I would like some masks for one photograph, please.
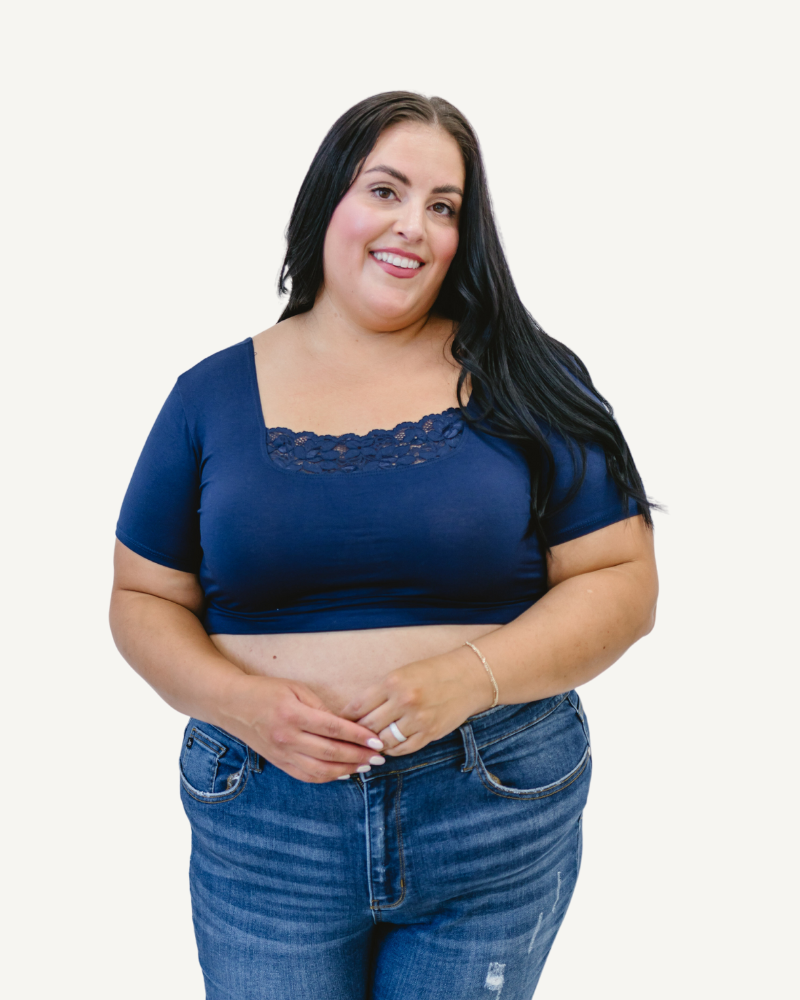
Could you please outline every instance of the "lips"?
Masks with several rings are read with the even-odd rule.
[[[416,254],[394,248],[382,248],[370,251],[370,256],[385,272],[400,278],[409,278],[415,276],[425,266],[425,262]]]

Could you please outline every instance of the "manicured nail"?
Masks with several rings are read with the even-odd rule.
[[[378,755],[376,755],[369,758],[369,763],[375,765],[379,765],[385,763],[385,757]]]
[[[380,739],[372,738],[367,741],[367,745],[371,748],[377,750],[384,750],[384,745]]]
[[[343,774],[345,775],[338,776],[337,780],[347,780],[351,777],[350,776],[349,774]]]
[[[358,774],[359,773],[363,773],[368,772],[371,768],[369,764],[363,764],[365,765],[360,765],[357,769]]]

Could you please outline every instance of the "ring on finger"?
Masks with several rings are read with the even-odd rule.
[[[388,727],[393,736],[399,743],[403,743],[408,739],[400,730],[396,723],[397,722],[392,722]]]

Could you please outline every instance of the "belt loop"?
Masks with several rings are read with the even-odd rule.
[[[248,746],[248,761],[250,770],[255,773],[262,773],[262,759],[253,749]]]
[[[472,770],[476,764],[478,755],[471,723],[467,721],[459,729],[463,740],[465,752],[465,761],[461,769],[462,772],[468,772]]]

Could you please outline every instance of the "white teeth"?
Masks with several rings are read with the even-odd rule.
[[[372,255],[378,260],[387,262],[399,267],[411,269],[418,269],[420,266],[420,262],[384,252],[376,252]]]

